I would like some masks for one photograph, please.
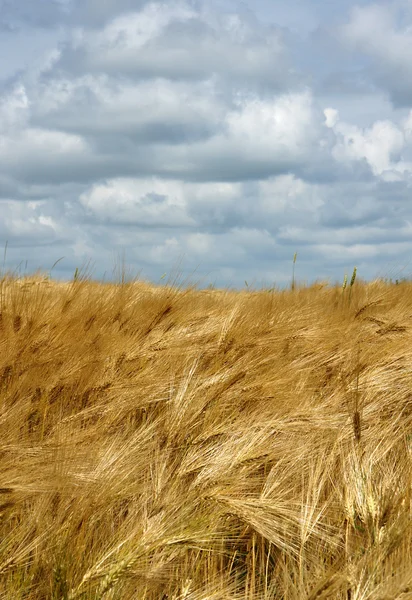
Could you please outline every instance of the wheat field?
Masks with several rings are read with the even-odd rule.
[[[380,279],[368,284],[358,279],[349,287],[321,284],[282,291],[202,291],[141,283],[104,284],[78,278],[66,284],[32,278],[2,277],[0,286],[0,600],[269,600],[405,600],[412,597],[412,525],[411,521],[412,447],[412,284],[390,285]]]

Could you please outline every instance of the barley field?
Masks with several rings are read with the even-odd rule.
[[[0,600],[322,600],[412,600],[412,283],[352,280],[346,285],[293,286],[287,290],[233,291],[154,286],[141,282],[106,284],[78,278],[67,284],[33,278],[2,277],[0,281]]]

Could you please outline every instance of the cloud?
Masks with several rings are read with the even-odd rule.
[[[58,79],[47,86],[34,87],[32,93],[20,84],[4,97],[0,110],[5,116],[4,136],[0,141],[0,158],[10,174],[22,177],[28,183],[91,181],[97,177],[124,177],[149,174],[167,177],[180,177],[195,181],[218,179],[228,181],[254,179],[288,171],[306,162],[320,162],[331,142],[321,110],[315,106],[309,89],[299,93],[286,93],[271,100],[261,100],[254,94],[235,94],[230,103],[220,98],[216,81],[190,85],[182,82],[160,81],[136,83],[113,83],[106,77],[88,75],[76,80]]]
[[[338,139],[332,150],[332,154],[337,161],[342,162],[356,161],[365,158],[370,166],[374,175],[382,175],[391,169],[396,170],[400,167],[400,160],[405,144],[405,137],[404,132],[390,121],[376,121],[371,128],[363,130],[356,126],[339,121],[338,111],[331,109],[325,109],[325,113],[327,125],[337,134]],[[402,162],[402,166],[412,172],[412,164],[407,165]]]
[[[70,22],[75,25],[79,24],[88,26],[93,28],[97,28],[101,27],[113,18],[123,13],[127,13],[133,11],[138,11],[148,3],[148,0],[72,0],[70,7]]]
[[[196,223],[185,214],[185,204],[182,194],[182,186],[177,182],[170,181],[166,182],[154,179],[148,180],[114,179],[102,184],[97,184],[79,197],[80,204],[86,209],[86,214],[90,215],[104,223],[131,224],[137,223],[142,227],[163,227],[172,228],[192,226]]]
[[[38,0],[34,2],[30,0],[0,0],[0,27],[7,31],[15,31],[28,26],[32,26],[47,29],[66,24],[73,26],[80,24],[95,28],[103,25],[109,20],[120,13],[139,9],[146,4],[148,0]]]
[[[33,245],[45,247],[53,244],[57,241],[70,241],[70,236],[64,226],[62,219],[62,213],[54,201],[48,200],[35,201],[31,200],[25,203],[13,200],[3,200],[1,203],[2,217],[0,227],[0,235],[2,239],[13,239],[13,244],[17,244],[21,247],[32,247]]]
[[[301,86],[298,75],[294,72],[282,30],[273,26],[269,27],[248,20],[247,16],[224,15],[219,17],[196,9],[186,2],[151,3],[142,7],[141,11],[122,14],[107,23],[104,28],[95,30],[79,28],[73,34],[71,43],[66,46],[56,67],[77,75],[81,72],[109,74],[118,77],[179,79],[191,82],[215,76],[233,83],[253,85],[266,89],[284,89],[289,86]]]
[[[124,136],[131,140],[137,140],[141,143],[162,142],[177,143],[194,141],[209,137],[220,125],[225,113],[226,108],[209,82],[201,83],[195,86],[182,82],[175,82],[161,79],[135,82],[113,82],[106,76],[96,76],[88,75],[75,79],[61,78],[50,81],[49,85],[41,88],[35,92],[31,114],[31,121],[39,126],[48,126],[63,131],[102,138],[106,136]]]
[[[396,107],[410,106],[412,101],[412,67],[410,58],[412,51],[412,31],[411,20],[412,12],[409,4],[402,2],[394,2],[382,4],[373,3],[366,6],[356,6],[352,8],[348,22],[339,27],[337,31],[340,41],[353,52],[358,52],[370,59],[370,65],[366,67],[366,71],[377,86],[388,92]]]
[[[305,4],[307,19],[295,19],[296,31],[286,29],[300,0],[292,0],[283,14],[281,2],[275,4],[279,19],[268,22],[265,0],[259,0],[260,19],[250,10],[239,11],[236,2],[97,2],[89,1],[44,2],[37,18],[32,5],[23,1],[8,4],[2,15],[13,29],[2,38],[1,49],[15,67],[0,81],[0,237],[9,240],[10,260],[19,262],[28,255],[35,267],[66,257],[55,269],[62,276],[71,277],[80,260],[95,259],[100,277],[107,270],[115,249],[124,248],[134,267],[143,267],[154,281],[184,255],[190,272],[200,264],[200,273],[223,286],[254,281],[289,284],[291,259],[298,250],[297,276],[337,278],[356,261],[362,275],[371,276],[389,255],[399,261],[408,250],[411,218],[409,206],[412,166],[412,112],[409,105],[399,110],[400,91],[408,92],[410,67],[403,54],[410,51],[407,4],[340,4],[334,23],[319,3]],[[19,55],[17,47],[27,44]]]

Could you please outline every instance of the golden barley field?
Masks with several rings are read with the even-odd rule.
[[[141,282],[106,284],[78,278],[67,284],[4,275],[0,282],[0,600],[326,600],[404,600],[412,598],[412,282],[394,286],[379,279],[369,283],[357,279],[352,286],[298,286],[286,291],[233,291],[154,286]]]

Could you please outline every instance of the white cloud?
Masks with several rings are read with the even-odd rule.
[[[350,20],[337,29],[338,37],[345,46],[351,50],[360,52],[371,59],[373,64],[366,68],[374,82],[389,93],[393,101],[399,106],[406,106],[412,102],[412,67],[410,59],[412,52],[412,30],[411,21],[412,14],[401,14],[402,26],[397,26],[397,17],[403,4],[398,2],[382,4],[371,3],[365,6],[355,6],[351,11]],[[405,22],[405,16],[409,20]]]
[[[381,175],[386,171],[397,166],[393,163],[398,161],[405,144],[405,137],[402,131],[393,123],[389,121],[376,121],[371,128],[363,129],[353,125],[342,122],[337,122],[338,115],[335,113],[335,122],[333,129],[338,136],[338,140],[331,152],[337,161],[351,161],[355,160],[366,159],[375,175]]]
[[[333,128],[336,124],[339,119],[339,115],[337,110],[332,108],[327,108],[323,110],[326,118],[326,126],[330,128]]]
[[[412,110],[410,110],[408,115],[402,122],[402,126],[404,130],[405,139],[409,142],[410,141],[412,141]]]
[[[225,114],[225,108],[222,101],[218,99],[212,82],[201,82],[196,85],[159,79],[148,81],[114,83],[106,76],[95,76],[87,75],[73,80],[63,78],[52,81],[48,86],[36,91],[32,112],[34,121],[44,126],[48,125],[62,130],[90,134],[112,133],[138,137],[143,141],[150,141],[150,136],[154,136],[154,141],[162,141],[161,131],[164,130],[163,141],[169,140],[174,129],[177,138],[206,136],[209,132],[218,128]]]
[[[15,93],[9,104],[12,118],[6,119],[13,131],[0,142],[0,153],[11,172],[15,172],[23,161],[25,180],[33,183],[47,181],[49,171],[53,167],[53,180],[62,182],[87,180],[87,166],[91,177],[130,176],[134,173],[161,175],[169,178],[178,177],[201,180],[211,180],[214,172],[218,177],[246,179],[287,171],[295,165],[313,160],[327,150],[330,140],[322,111],[315,104],[310,90],[287,93],[263,100],[255,94],[236,94],[231,103],[219,97],[219,87],[216,81],[203,82],[191,86],[187,83],[158,80],[143,83],[111,82],[107,76],[88,75],[73,81],[63,78],[29,91],[25,90],[24,101]],[[21,110],[18,122],[14,116],[17,112],[16,106]],[[64,160],[70,168],[64,169]]]
[[[59,239],[66,239],[66,234],[60,223],[51,215],[43,214],[47,207],[42,203],[29,202],[27,203],[18,202],[11,200],[1,200],[1,213],[2,217],[0,227],[0,237],[6,239],[12,239],[14,243],[18,243],[24,247],[34,244],[38,244],[42,246],[48,243],[52,243]]]
[[[112,64],[122,64],[136,58],[136,51],[140,49],[150,41],[159,36],[172,21],[187,21],[196,16],[196,12],[187,7],[187,3],[173,2],[151,3],[143,7],[141,11],[123,14],[109,22],[102,30],[95,33],[80,30],[76,32],[77,44],[84,47],[104,64],[108,61]]]
[[[100,30],[91,30],[87,28],[77,28],[72,35],[72,41],[62,54],[59,66],[69,73],[78,73],[82,71],[105,73],[115,76],[139,77],[144,78],[163,77],[175,79],[186,79],[190,81],[208,79],[213,74],[221,78],[223,87],[231,80],[256,86],[280,89],[289,86],[300,87],[304,76],[294,72],[282,29],[264,27],[257,21],[249,22],[246,15],[232,15],[216,18],[216,12],[201,9],[188,2],[175,2],[169,3],[150,2],[139,11],[121,15],[109,22]]]
[[[187,246],[188,250],[196,256],[200,256],[203,258],[208,255],[215,252],[215,242],[214,237],[210,234],[204,233],[200,233],[189,234],[187,237]]]
[[[0,160],[4,170],[13,176],[35,181],[38,176],[45,177],[47,170],[59,169],[61,173],[51,172],[49,176],[49,181],[57,178],[61,181],[69,181],[73,179],[71,168],[79,167],[88,157],[88,146],[81,137],[57,131],[50,131],[43,129],[28,128],[11,135],[0,137]]]
[[[26,125],[28,121],[29,101],[25,87],[21,82],[15,86],[10,92],[3,95],[0,99],[0,130],[3,134],[14,129],[20,129]]]
[[[319,136],[320,128],[316,123],[311,93],[308,91],[303,93],[293,94],[285,94],[271,102],[259,100],[254,100],[244,103],[239,112],[232,112],[227,116],[228,130],[228,137],[233,139],[249,148],[251,152],[264,152],[278,149],[298,155],[305,151],[308,145],[312,143]]]
[[[82,194],[79,200],[82,206],[92,215],[103,221],[114,223],[138,224],[142,226],[165,226],[172,227],[191,226],[195,225],[194,221],[185,215],[185,200],[183,196],[182,185],[178,182],[157,180],[153,179],[143,180],[116,179],[103,184],[94,185],[92,189]]]
[[[182,246],[176,237],[167,237],[162,243],[158,244],[153,244],[152,248],[149,251],[149,257],[152,262],[157,265],[162,266],[172,258],[173,260],[177,258],[181,251]]]
[[[342,39],[349,45],[357,49],[385,57],[394,56],[402,43],[402,35],[396,34],[394,30],[395,20],[394,7],[389,4],[376,4],[372,3],[366,6],[356,6],[352,8],[349,22],[341,26],[340,31]],[[382,36],[386,42],[391,42],[390,48],[382,43]]]
[[[296,177],[292,174],[283,175],[260,182],[259,187],[261,202],[261,210],[262,214],[269,218],[274,215],[287,213],[291,214],[295,211],[302,214],[307,220],[307,213],[312,214],[324,204],[325,200],[325,194],[323,186],[308,183]]]

